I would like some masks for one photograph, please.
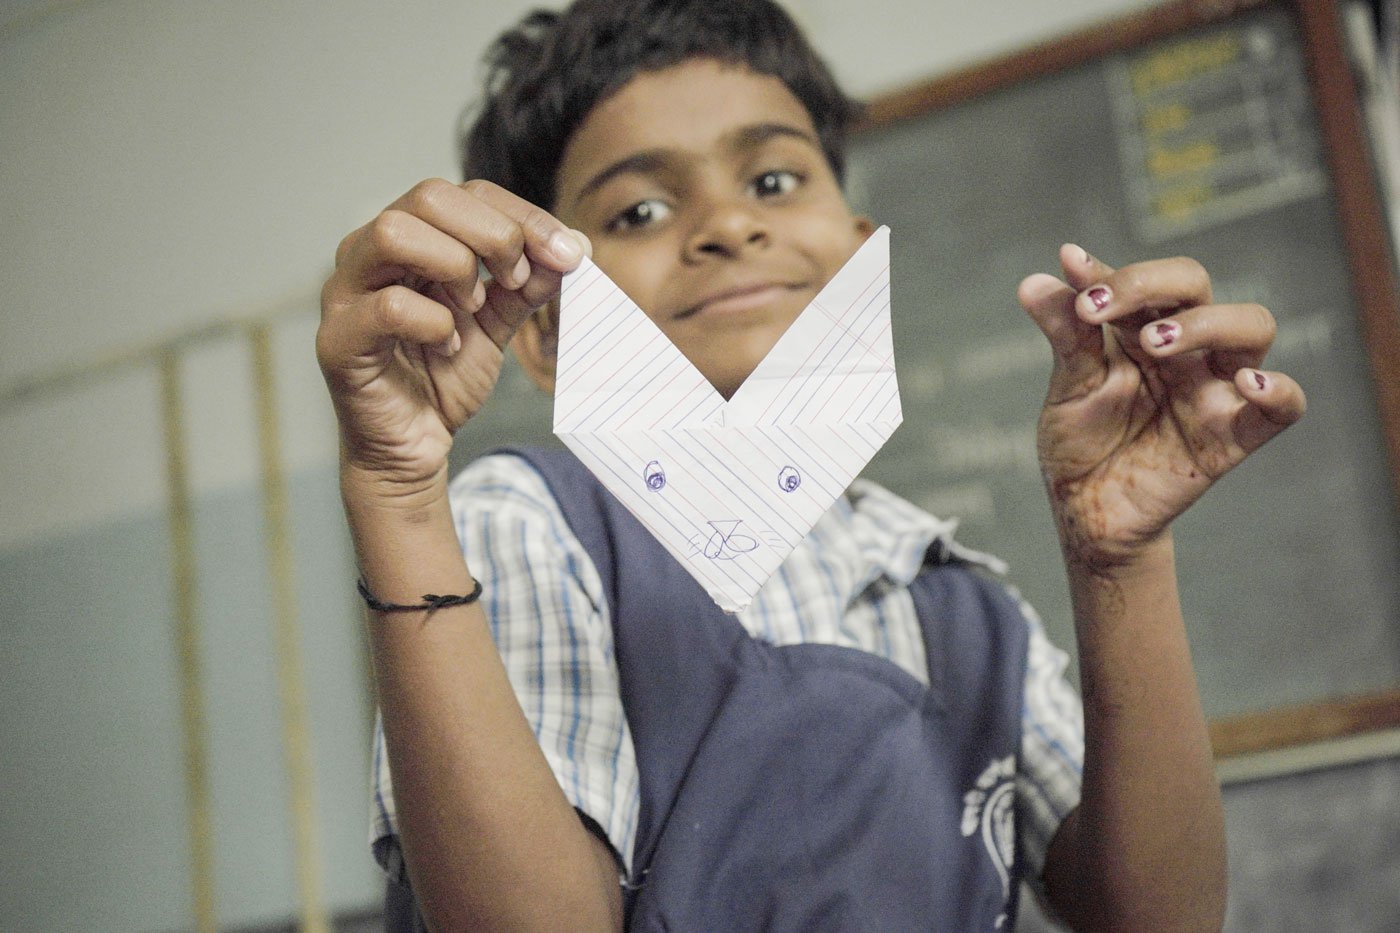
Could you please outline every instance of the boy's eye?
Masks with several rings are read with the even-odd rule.
[[[614,217],[608,224],[608,229],[614,231],[622,231],[639,228],[666,218],[671,212],[671,207],[659,199],[647,199],[634,204]]]
[[[784,170],[776,170],[763,173],[755,178],[750,187],[753,192],[760,197],[764,197],[789,193],[798,187],[802,180],[801,176],[795,172]]]

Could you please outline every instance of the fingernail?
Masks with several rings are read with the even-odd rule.
[[[1110,290],[1105,286],[1099,285],[1091,288],[1086,292],[1087,296],[1096,309],[1103,310],[1109,303],[1112,296]]]
[[[473,308],[473,312],[483,307],[486,301],[486,286],[479,278],[474,287],[472,296]]]
[[[1162,348],[1173,344],[1180,335],[1180,329],[1177,324],[1168,322],[1158,322],[1148,326],[1148,342],[1155,348]]]
[[[583,250],[581,245],[573,236],[566,232],[560,231],[552,235],[549,241],[550,252],[561,261],[567,263],[575,263],[583,257]]]
[[[1027,289],[1027,296],[1033,300],[1046,297],[1054,293],[1058,293],[1063,286],[1062,282],[1049,274],[1039,273],[1026,277],[1023,283],[1022,287]]]
[[[526,257],[522,255],[512,270],[511,276],[510,287],[517,288],[523,286],[530,276],[530,266]]]
[[[436,353],[444,357],[452,357],[461,348],[461,339],[459,334],[454,332],[452,338],[440,345],[433,345],[432,348]]]

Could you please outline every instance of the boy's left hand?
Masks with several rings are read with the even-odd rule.
[[[1275,336],[1274,318],[1258,304],[1213,305],[1209,275],[1195,260],[1176,258],[1134,264],[1115,271],[1071,244],[1061,248],[1060,259],[1067,283],[1040,273],[1021,282],[1017,297],[1048,338],[1054,353],[1054,366],[1038,432],[1039,459],[1068,560],[1101,572],[1128,563],[1164,536],[1171,521],[1253,451],[1303,415],[1306,403],[1301,387],[1286,374],[1258,370]]]

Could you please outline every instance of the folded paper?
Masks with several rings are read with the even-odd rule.
[[[723,610],[741,611],[903,420],[893,360],[889,296],[889,229],[881,226],[813,300],[727,402],[647,316],[588,258],[562,284],[553,430],[603,484],[702,585]]]

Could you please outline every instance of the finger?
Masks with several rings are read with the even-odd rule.
[[[1018,300],[1049,341],[1054,357],[1054,367],[1051,375],[1048,402],[1057,403],[1077,396],[1101,383],[1106,369],[1102,327],[1085,323],[1076,316],[1074,306],[1077,293],[1074,289],[1052,276],[1040,273],[1028,277],[1021,282],[1017,291]]]
[[[515,222],[474,195],[442,179],[430,179],[416,185],[392,204],[388,210],[410,214],[461,243],[474,257],[479,258],[493,279],[515,288],[528,277],[529,267],[524,255],[524,235]]]
[[[391,285],[368,294],[348,306],[328,312],[318,336],[318,355],[330,368],[381,352],[397,343],[424,345],[449,355],[460,345],[453,314],[447,307],[419,292],[401,285]]]
[[[507,289],[494,282],[487,285],[484,305],[475,315],[477,325],[502,349],[509,343],[518,327],[533,314],[545,305],[558,300],[563,273],[537,264],[526,283],[518,289]],[[591,243],[585,235],[575,230],[569,230],[577,243],[582,255],[591,255]]]
[[[1210,279],[1205,269],[1193,259],[1179,257],[1132,264],[1102,276],[1087,275],[1080,280],[1089,282],[1080,289],[1075,312],[1088,323],[1109,323],[1121,329],[1136,330],[1165,313],[1196,305],[1209,304],[1212,298]],[[1085,265],[1099,265],[1092,258]]]
[[[547,212],[490,182],[473,180],[458,187],[438,178],[418,184],[394,204],[396,208],[410,212],[461,241],[480,258],[494,280],[509,288],[519,288],[529,278],[532,260],[562,272],[574,268],[581,257],[577,241],[568,234],[568,228]]]
[[[467,291],[468,281],[452,283],[427,283],[415,289],[431,299],[443,305],[452,313],[456,330],[459,335],[467,333],[473,315],[478,314],[486,302],[486,283],[476,276],[470,282],[471,290]]]
[[[431,179],[417,186],[400,199],[404,207],[463,242],[482,262],[494,281],[509,289],[523,289],[526,302],[537,307],[558,291],[559,275],[574,268],[592,245],[545,211],[493,183],[475,179],[459,186]],[[487,293],[473,271],[471,276],[443,283],[448,303],[459,316],[475,313],[487,302]]]
[[[363,234],[365,227],[361,226],[345,236],[337,246],[334,257],[334,266],[338,268],[341,266],[350,250]]]
[[[1140,347],[1155,358],[1167,358],[1196,351],[1206,351],[1211,370],[1220,378],[1231,378],[1240,367],[1257,367],[1262,363],[1276,335],[1276,321],[1268,310],[1257,304],[1209,305],[1193,307],[1143,326],[1138,333]]]
[[[494,283],[487,286],[488,298],[485,306],[476,316],[477,323],[499,348],[504,348],[510,341],[521,324],[541,308],[558,298],[562,274],[549,270],[537,270],[523,288],[516,290],[505,289]]]
[[[1252,452],[1302,417],[1306,410],[1306,397],[1300,386],[1292,379],[1283,373],[1244,368],[1234,373],[1234,385],[1246,403],[1235,416],[1233,427],[1236,441],[1246,453]]]
[[[488,297],[485,306],[475,315],[478,326],[498,347],[504,349],[513,337],[520,324],[545,303],[534,305],[524,300],[520,292],[503,288],[493,283],[487,286]]]
[[[477,258],[463,243],[411,213],[391,208],[386,210],[347,239],[339,253],[339,271],[363,288],[371,291],[410,277],[437,282],[465,281],[469,291],[477,276]]]
[[[1068,283],[1077,291],[1082,291],[1110,276],[1115,270],[1096,258],[1082,247],[1071,243],[1061,245],[1059,253],[1060,262]]]
[[[591,245],[583,234],[570,228],[546,211],[505,189],[490,182],[476,180],[466,182],[462,187],[518,224],[524,236],[524,248],[530,262],[543,265],[559,273],[572,271],[585,255],[591,255]]]

